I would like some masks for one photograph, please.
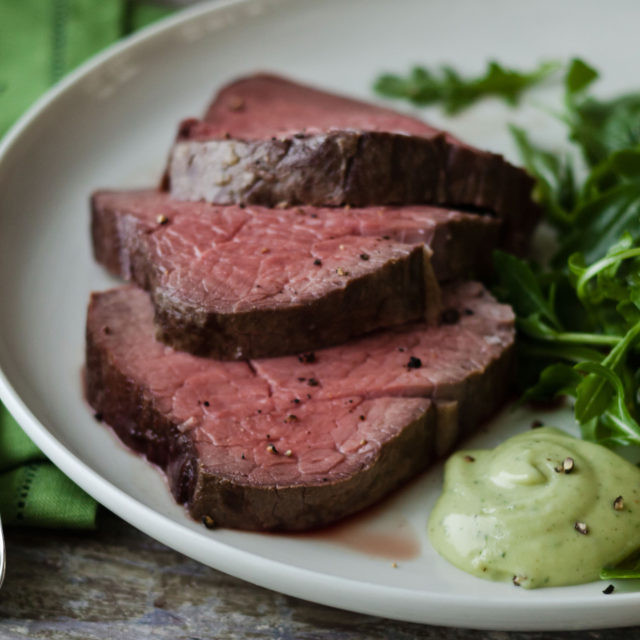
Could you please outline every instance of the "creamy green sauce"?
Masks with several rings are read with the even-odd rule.
[[[457,452],[446,462],[443,494],[432,511],[429,521],[429,535],[434,548],[453,565],[485,579],[509,581],[526,588],[576,584],[597,580],[601,568],[618,562],[640,547],[640,470],[605,447],[571,437],[554,428],[538,428],[511,438],[494,449]],[[573,469],[568,473],[557,470],[567,458],[573,458]]]

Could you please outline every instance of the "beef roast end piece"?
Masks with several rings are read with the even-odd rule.
[[[276,76],[260,74],[238,80],[223,88],[209,108],[204,121],[190,119],[182,123],[170,158],[165,185],[177,199],[230,203],[251,203],[274,206],[280,203],[296,204],[365,206],[370,205],[428,203],[495,213],[503,221],[502,244],[513,251],[522,252],[539,217],[538,207],[531,200],[532,180],[524,171],[508,163],[502,156],[476,149],[418,120],[378,106],[320,91]],[[231,104],[242,104],[240,109],[230,108]]]

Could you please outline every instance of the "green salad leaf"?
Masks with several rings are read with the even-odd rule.
[[[484,74],[480,76],[471,78],[461,76],[453,67],[445,65],[434,71],[422,66],[415,66],[405,75],[387,73],[379,76],[374,83],[374,90],[381,95],[388,97],[406,99],[418,106],[440,103],[447,114],[452,115],[461,112],[486,96],[494,96],[502,99],[512,106],[517,104],[522,93],[526,90],[541,83],[559,69],[561,65],[556,62],[544,62],[530,72],[523,72],[505,67],[494,61],[490,61]]]
[[[537,182],[534,194],[543,209],[545,223],[557,231],[557,249],[548,264],[542,265],[497,252],[494,258],[498,279],[494,292],[503,300],[513,304],[519,335],[518,355],[523,376],[524,401],[550,400],[558,396],[572,396],[575,419],[579,424],[583,438],[608,447],[640,446],[640,92],[604,100],[590,93],[600,74],[583,60],[575,59],[569,64],[565,78],[564,110],[559,119],[567,126],[567,138],[575,152],[558,152],[538,146],[526,130],[511,126],[511,133],[527,170]],[[616,566],[602,569],[601,579],[640,578],[640,551]]]
[[[524,130],[512,125],[510,130],[525,166],[531,175],[535,177],[537,181],[536,191],[538,199],[545,209],[548,219],[555,226],[561,228],[570,228],[571,224],[570,213],[575,206],[577,195],[573,164],[567,154],[562,155],[545,150],[533,144]]]
[[[626,558],[614,567],[606,567],[601,570],[600,577],[602,580],[623,579],[636,579],[640,578],[640,549]]]
[[[579,58],[575,58],[571,62],[565,78],[565,86],[568,95],[572,97],[582,92],[594,81],[600,76],[595,69]]]
[[[562,395],[573,398],[574,414],[583,438],[609,447],[640,446],[640,91],[604,99],[594,93],[600,73],[578,57],[568,63],[564,77],[564,99],[561,113],[549,111],[566,126],[567,141],[561,150],[541,147],[530,132],[512,125],[511,133],[524,165],[535,181],[534,196],[542,207],[544,222],[556,232],[555,253],[544,265],[499,251],[494,254],[496,278],[494,293],[514,308],[518,333],[517,352],[523,401],[548,401]],[[385,96],[408,99],[416,105],[440,103],[450,115],[461,111],[483,97],[493,95],[515,105],[523,91],[545,80],[558,69],[557,63],[546,63],[525,74],[491,61],[484,75],[467,79],[448,66],[435,71],[416,66],[407,76],[387,74],[377,78],[375,89]],[[616,567],[602,569],[602,579],[640,577],[640,551]]]
[[[608,159],[611,154],[619,150],[634,147],[640,144],[640,93],[633,93],[620,96],[604,101],[587,94],[586,90],[599,76],[596,70],[580,59],[573,59],[565,78],[565,99],[567,110],[566,121],[569,126],[569,136],[581,149],[588,165],[592,167]]]

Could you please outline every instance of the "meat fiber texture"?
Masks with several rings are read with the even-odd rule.
[[[293,357],[237,362],[216,361],[173,350],[155,339],[152,305],[146,292],[130,286],[92,295],[87,321],[86,388],[89,402],[125,443],[164,469],[174,496],[197,519],[207,516],[219,526],[258,530],[300,530],[325,525],[372,504],[428,466],[435,456],[448,452],[458,438],[492,415],[507,397],[514,338],[514,318],[510,307],[497,303],[480,284],[471,282],[446,288],[443,293],[446,313],[440,326],[428,327],[422,323],[384,331],[344,345]]]
[[[477,149],[417,119],[395,111],[312,88],[275,75],[257,74],[232,82],[220,91],[202,120],[191,119],[183,121],[170,157],[165,183],[175,198],[223,203],[252,203],[273,206],[279,203],[323,205],[437,204],[493,213],[502,220],[502,245],[521,253],[528,245],[530,234],[539,217],[539,210],[530,197],[533,182],[524,171],[508,163],[502,156]]]
[[[297,207],[289,209],[268,209],[258,206],[217,206],[204,203],[174,201],[168,194],[154,191],[96,192],[92,200],[92,235],[95,258],[114,274],[133,281],[151,292],[159,338],[176,348],[225,360],[283,355],[333,345],[374,330],[426,318],[433,322],[439,313],[440,295],[435,279],[446,280],[486,271],[488,258],[497,244],[498,226],[496,219],[427,206],[350,208]]]

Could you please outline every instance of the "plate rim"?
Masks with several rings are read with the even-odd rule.
[[[11,384],[0,361],[0,400],[27,434],[55,465],[101,504],[149,536],[208,566],[265,588],[320,604],[365,614],[424,624],[434,624],[452,627],[500,630],[546,630],[591,629],[594,625],[575,623],[563,626],[538,620],[537,624],[520,624],[510,621],[514,614],[527,616],[561,610],[568,615],[587,606],[594,607],[606,615],[606,623],[610,628],[640,623],[640,616],[630,622],[623,615],[631,606],[640,603],[640,592],[618,593],[613,600],[583,595],[554,597],[562,587],[547,590],[549,597],[515,603],[511,598],[462,595],[453,596],[361,581],[298,567],[237,548],[186,527],[140,502],[114,485],[69,450],[35,416]],[[90,58],[39,97],[4,135],[0,142],[0,165],[25,131],[63,94],[125,52],[129,53],[148,42],[167,35],[208,15],[236,11],[240,7],[258,7],[278,9],[287,4],[294,5],[293,0],[209,0],[166,17],[115,43]],[[509,607],[512,612],[505,624],[495,624],[495,616],[486,616],[486,605]],[[462,620],[452,622],[450,611],[452,607],[465,609]],[[295,587],[283,585],[275,576],[284,572]],[[359,594],[356,604],[345,604],[345,597],[353,600],[354,588]],[[399,608],[389,609],[389,600]],[[205,545],[209,558],[204,557]],[[318,596],[317,589],[325,589]]]

